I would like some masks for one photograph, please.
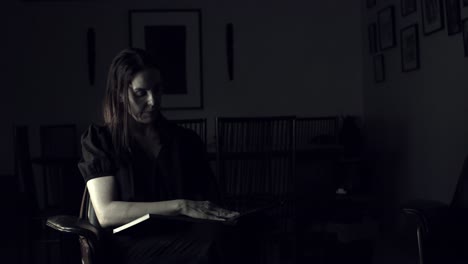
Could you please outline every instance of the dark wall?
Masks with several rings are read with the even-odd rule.
[[[462,33],[449,36],[446,26],[441,30],[428,35],[423,34],[422,19],[420,1],[416,1],[417,11],[403,18],[401,11],[400,1],[378,1],[377,6],[367,9],[363,0],[363,28],[365,45],[364,66],[364,109],[371,149],[380,157],[380,166],[377,174],[380,178],[382,192],[386,192],[389,199],[396,201],[419,198],[432,199],[449,202],[452,198],[457,178],[461,170],[463,159],[468,153],[468,124],[466,114],[468,105],[465,101],[468,97],[467,82],[468,57],[464,56]],[[367,44],[367,25],[378,20],[378,12],[388,6],[395,6],[396,47],[377,52],[385,57],[385,81],[378,83],[374,81],[373,59]],[[412,24],[417,24],[419,29],[420,69],[403,73],[401,63],[401,47],[400,30]],[[461,10],[462,18],[468,17],[468,7]]]
[[[197,8],[202,10],[204,103],[204,110],[182,111],[166,111],[168,118],[208,117],[208,141],[213,142],[213,120],[215,116],[284,115],[312,116],[347,114],[362,115],[362,56],[361,9],[355,2],[342,0],[314,1],[251,1],[184,1],[81,1],[25,2],[17,0],[2,1],[2,24],[6,26],[7,38],[5,60],[0,60],[7,65],[0,104],[4,128],[1,132],[0,172],[11,173],[13,169],[11,130],[13,124],[25,124],[31,127],[31,146],[33,156],[39,154],[38,127],[42,124],[76,123],[80,132],[91,122],[100,120],[100,108],[108,65],[117,52],[128,45],[128,9],[186,8]],[[86,34],[89,27],[95,28],[96,36],[96,78],[94,86],[88,83],[87,52]],[[225,44],[225,23],[234,23],[234,81],[228,79]]]

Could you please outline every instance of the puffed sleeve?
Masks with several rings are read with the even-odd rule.
[[[86,182],[91,179],[104,176],[115,175],[116,169],[116,165],[114,159],[111,136],[110,133],[106,127],[93,124],[81,135],[82,156],[80,162],[78,163],[78,167],[85,181]]]

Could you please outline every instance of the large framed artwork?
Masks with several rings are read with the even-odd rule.
[[[155,10],[129,10],[129,30],[130,46],[132,47],[145,49],[155,57],[160,68],[163,81],[163,96],[161,104],[161,110],[194,109],[203,109],[203,103],[202,38],[201,11],[198,9],[183,9],[179,10],[165,9],[159,9]]]
[[[452,35],[461,32],[462,27],[461,20],[461,14],[460,1],[458,0],[445,0],[446,13],[447,19],[447,27],[448,35]]]
[[[409,26],[402,29],[400,33],[401,35],[400,42],[401,40],[401,63],[403,72],[407,72],[419,69],[420,65],[419,48],[419,44],[418,25],[414,24]]]
[[[373,59],[374,65],[374,79],[376,83],[379,83],[384,81],[385,79],[385,67],[384,58],[383,54],[377,54],[379,55],[375,55]]]
[[[415,13],[417,8],[416,5],[416,0],[401,0],[401,13],[403,17],[404,17],[410,14]]]
[[[385,50],[396,46],[395,33],[395,20],[394,9],[393,5],[383,9],[378,12],[379,41],[380,50]]]
[[[464,53],[465,57],[468,57],[468,18],[465,18],[462,23],[463,25],[463,39]]]
[[[438,31],[444,28],[443,5],[441,0],[421,0],[422,19],[423,29],[424,35],[429,35]]]

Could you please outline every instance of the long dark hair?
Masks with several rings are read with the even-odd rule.
[[[152,68],[160,69],[154,59],[149,53],[144,50],[135,48],[128,48],[119,52],[113,60],[109,69],[105,94],[103,104],[103,109],[104,121],[106,125],[110,130],[114,147],[119,158],[127,156],[130,152],[130,137],[129,132],[128,107],[128,89],[135,75],[139,72]]]

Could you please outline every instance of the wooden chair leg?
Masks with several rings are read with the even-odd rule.
[[[421,231],[421,227],[419,225],[417,228],[417,240],[418,246],[419,260],[419,264],[424,264],[423,247],[422,235]]]

